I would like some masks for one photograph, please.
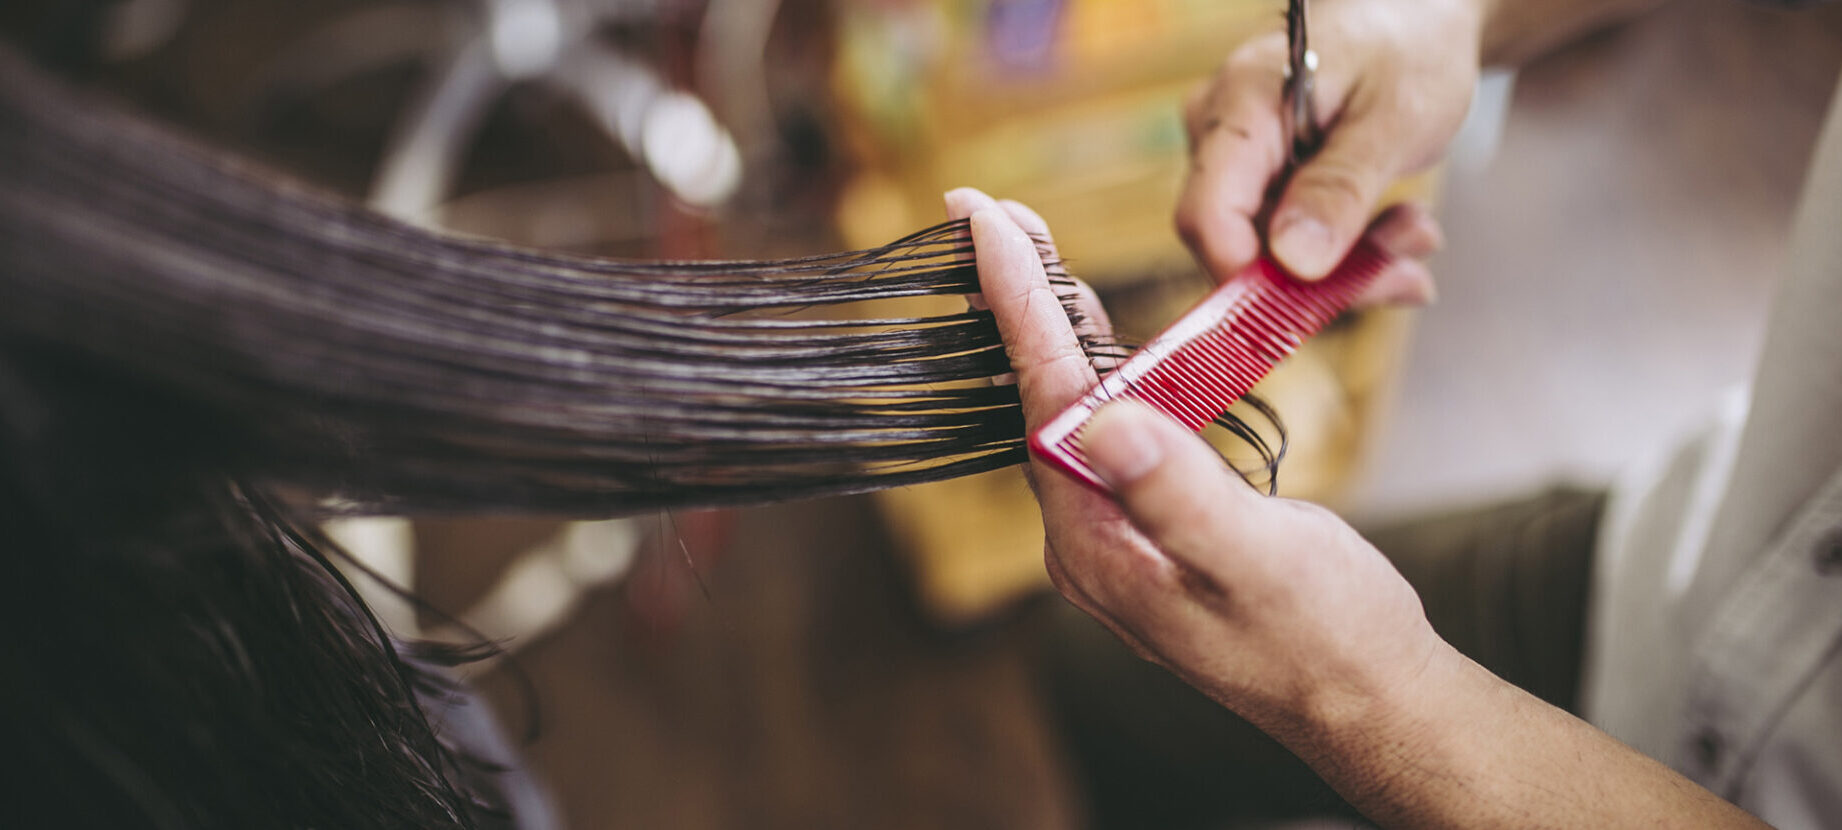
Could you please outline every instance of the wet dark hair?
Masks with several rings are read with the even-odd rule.
[[[312,526],[327,513],[535,512],[592,516],[844,494],[987,471],[1025,459],[1016,388],[989,382],[1010,369],[989,311],[847,319],[811,309],[976,291],[966,224],[946,223],[872,250],[767,262],[632,262],[569,256],[423,230],[378,215],[194,142],[72,89],[0,48],[0,529],[13,566],[0,595],[3,724],[0,733],[28,769],[8,776],[8,807],[73,827],[468,827],[492,813],[418,700],[444,694],[441,680],[405,657],[325,558],[337,552]],[[1232,418],[1269,473],[1279,454]],[[1116,354],[1117,344],[1087,342],[1090,355]],[[1072,288],[1059,260],[1048,259],[1058,285]]]

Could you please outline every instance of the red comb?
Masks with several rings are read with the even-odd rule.
[[[1043,458],[1095,487],[1110,490],[1087,463],[1080,438],[1089,419],[1102,404],[1119,397],[1140,400],[1196,432],[1216,419],[1278,363],[1347,308],[1391,261],[1387,254],[1364,239],[1326,279],[1307,283],[1290,277],[1268,258],[1262,257],[1220,287],[1140,349],[1088,393],[1031,435],[1030,446]]]

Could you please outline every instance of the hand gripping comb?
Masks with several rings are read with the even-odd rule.
[[[1291,278],[1268,257],[1262,257],[1210,294],[1132,356],[1075,403],[1033,434],[1029,443],[1038,455],[1103,492],[1110,490],[1088,464],[1082,448],[1081,433],[1096,410],[1111,399],[1128,398],[1141,401],[1197,432],[1216,419],[1283,359],[1347,308],[1389,263],[1390,256],[1364,239],[1327,278],[1310,283]]]

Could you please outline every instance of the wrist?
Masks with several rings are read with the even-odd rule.
[[[1379,731],[1406,732],[1430,711],[1438,711],[1443,697],[1463,680],[1470,661],[1428,629],[1428,641],[1413,664],[1361,684],[1348,684],[1347,688],[1307,696],[1301,713],[1302,723],[1309,732],[1335,742],[1342,736],[1361,736]]]
[[[1392,680],[1356,695],[1314,695],[1302,712],[1296,740],[1280,739],[1353,804],[1366,805],[1400,801],[1400,794],[1419,789],[1413,777],[1430,769],[1449,768],[1452,755],[1465,752],[1463,734],[1476,725],[1469,716],[1480,694],[1488,696],[1495,677],[1434,635],[1421,663]]]

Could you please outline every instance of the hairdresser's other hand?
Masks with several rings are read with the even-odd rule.
[[[1261,252],[1262,242],[1255,218],[1271,209],[1268,241],[1276,257],[1293,273],[1306,278],[1320,278],[1340,261],[1368,225],[1386,188],[1396,177],[1427,167],[1439,157],[1461,123],[1478,77],[1482,14],[1479,0],[1322,0],[1311,5],[1310,39],[1319,58],[1315,102],[1325,133],[1323,148],[1295,173],[1275,204],[1268,204],[1287,155],[1281,112],[1286,46],[1283,30],[1250,40],[1231,55],[1185,107],[1191,162],[1175,214],[1179,233],[1217,280],[1226,280]]]
[[[1299,721],[1356,706],[1406,682],[1445,646],[1433,633],[1412,590],[1384,558],[1335,516],[1315,506],[1262,496],[1233,474],[1201,439],[1152,411],[1129,403],[1104,408],[1086,434],[1091,455],[1120,493],[1117,502],[1046,466],[1034,473],[1048,538],[1045,562],[1059,590],[1145,656],[1165,666],[1225,705],[1269,730],[1299,729]],[[1033,430],[1088,390],[1097,379],[1024,231],[1047,235],[1040,219],[1015,203],[1000,205],[973,190],[948,194],[949,214],[971,217],[984,297],[998,321],[1021,390],[1026,423]]]

